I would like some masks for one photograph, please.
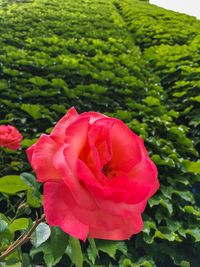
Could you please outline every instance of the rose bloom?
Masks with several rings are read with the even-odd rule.
[[[55,126],[50,135],[43,134],[36,143],[27,150],[27,154],[30,162],[36,173],[38,182],[44,182],[44,210],[47,221],[51,226],[59,226],[67,233],[84,241],[87,237],[114,240],[124,240],[141,231],[143,227],[141,214],[144,210],[148,199],[156,192],[159,187],[156,167],[150,159],[144,146],[143,140],[133,132],[121,121],[117,119],[108,117],[102,114],[94,112],[86,112],[79,115],[75,108],[71,108],[68,112]]]
[[[20,147],[20,143],[23,138],[23,137],[16,128],[10,125],[1,125],[0,128],[0,147],[5,147],[14,150],[18,149]]]

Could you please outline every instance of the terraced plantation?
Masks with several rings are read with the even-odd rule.
[[[36,183],[24,150],[35,142],[42,133],[49,133],[51,129],[72,105],[80,112],[93,110],[121,119],[136,133],[144,139],[149,154],[159,169],[159,179],[161,186],[158,192],[149,202],[143,215],[144,225],[143,231],[126,241],[89,240],[84,243],[69,237],[57,227],[51,227],[51,236],[37,244],[28,242],[9,256],[0,266],[16,267],[47,266],[74,266],[79,267],[83,266],[158,267],[199,267],[200,233],[199,227],[200,209],[200,163],[199,158],[200,142],[199,135],[200,117],[199,113],[200,65],[200,23],[195,18],[158,8],[144,1],[128,0],[56,0],[12,1],[2,0],[0,6],[0,124],[11,124],[17,127],[24,137],[21,150],[17,151],[2,150],[0,165],[1,176],[23,174],[23,179],[29,182],[30,190],[10,194],[0,191],[0,252],[2,252],[28,228],[42,210],[42,186]]]

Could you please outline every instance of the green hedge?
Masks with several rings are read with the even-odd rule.
[[[144,48],[160,42],[161,38],[150,35],[148,29],[140,35],[131,29],[128,20],[139,25],[141,18],[137,13],[144,7],[143,16],[148,23],[149,5],[133,1],[114,2],[106,0],[78,0],[73,2],[69,0],[35,0],[35,1],[11,3],[4,1],[1,11],[0,28],[0,90],[1,124],[9,123],[17,126],[25,138],[22,144],[22,151],[16,152],[3,151],[5,161],[0,163],[2,168],[1,177],[8,175],[18,175],[22,172],[27,172],[21,176],[30,187],[21,192],[11,193],[2,192],[0,196],[0,226],[1,251],[36,219],[36,212],[40,213],[42,187],[36,184],[27,161],[24,151],[43,132],[47,132],[72,104],[81,112],[89,110],[99,111],[123,120],[137,133],[143,137],[150,155],[159,168],[160,191],[150,200],[143,216],[145,223],[144,231],[125,242],[112,242],[96,240],[81,244],[83,255],[81,257],[80,242],[68,237],[56,227],[51,227],[51,236],[36,248],[30,244],[23,246],[21,250],[11,255],[6,262],[6,267],[23,261],[23,266],[34,266],[34,264],[43,264],[47,266],[70,266],[72,261],[76,267],[85,266],[131,266],[135,267],[140,266],[191,266],[197,267],[199,262],[198,254],[200,237],[199,224],[200,211],[198,207],[199,199],[196,183],[200,180],[200,162],[195,162],[198,156],[197,141],[193,142],[186,117],[182,117],[182,109],[187,108],[187,104],[176,107],[176,98],[170,101],[160,73],[161,68],[155,71],[157,61],[156,54],[146,50],[145,55],[141,54],[140,48],[133,43],[133,39]],[[174,39],[185,43],[186,48],[189,38],[195,43],[193,36],[197,32],[196,20],[180,14],[180,19],[172,34]],[[174,13],[168,12],[168,19],[173,25]],[[180,29],[185,22],[189,23],[181,33]],[[155,23],[163,26],[163,20],[159,20]],[[149,40],[144,44],[140,37]],[[198,113],[197,106],[194,106],[193,111]],[[44,233],[48,226],[44,226]],[[167,53],[162,60],[166,59]]]
[[[188,126],[189,130],[188,134],[193,140],[197,150],[200,151],[200,104],[200,56],[199,52],[200,48],[200,34],[192,42],[187,45],[176,45],[172,46],[164,45],[150,48],[145,51],[145,57],[151,64],[153,70],[160,76],[162,85],[165,89],[166,95],[166,101],[167,105],[174,108],[181,115],[176,119]]]
[[[177,124],[183,124],[188,136],[192,141],[197,151],[200,151],[199,135],[200,130],[199,103],[199,67],[200,61],[199,50],[200,48],[199,43],[200,37],[198,29],[200,25],[199,21],[191,17],[162,9],[154,6],[135,1],[115,1],[116,6],[124,19],[135,41],[143,51],[143,57],[149,65],[152,72],[159,76],[161,86],[164,90],[163,96],[167,109],[174,109],[175,120]],[[172,246],[176,254],[186,259],[188,255],[193,253],[197,259],[199,245],[194,245],[189,248],[187,242],[183,241],[181,246],[179,245],[175,246],[175,241]],[[199,197],[200,190],[199,183],[199,178],[188,176],[188,185],[185,184],[185,190],[192,193],[199,211],[200,198]],[[192,164],[197,167],[196,172],[199,172],[200,168],[198,160],[198,156],[190,158],[197,162]],[[190,221],[186,224],[189,230],[191,224],[198,226],[198,214],[196,223]],[[198,266],[198,260],[196,263],[194,259],[189,259],[190,266]],[[172,215],[174,222],[177,222],[177,214]],[[176,190],[176,183],[170,191]],[[183,250],[188,247],[187,253]],[[179,134],[181,137],[181,126]],[[181,150],[181,155],[185,156]]]
[[[199,33],[200,22],[193,17],[164,9],[154,5],[135,0],[126,0],[124,1],[118,0],[114,2],[117,7],[125,20],[128,28],[134,36],[135,42],[143,49],[151,46],[163,44],[167,44],[171,45],[178,44],[186,44],[192,40],[195,35]]]

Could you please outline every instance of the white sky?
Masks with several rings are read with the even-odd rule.
[[[167,9],[176,11],[190,15],[195,16],[200,19],[200,0],[150,0],[150,4],[154,4]]]

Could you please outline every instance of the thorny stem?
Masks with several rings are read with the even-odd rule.
[[[38,225],[45,219],[45,215],[43,214],[40,219],[36,219],[35,223],[33,225],[27,232],[23,234],[14,242],[4,251],[0,257],[0,262],[4,260],[4,259],[18,248],[22,246],[25,243],[30,240],[32,234],[35,230]]]

